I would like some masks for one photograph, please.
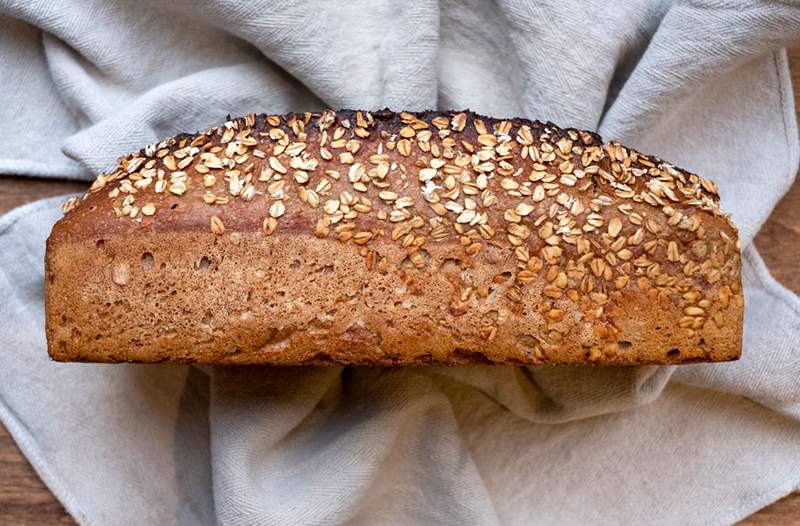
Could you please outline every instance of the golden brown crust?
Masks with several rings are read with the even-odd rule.
[[[467,112],[378,113],[327,110],[320,114],[243,117],[201,134],[177,136],[121,159],[114,171],[100,176],[84,198],[70,201],[48,240],[46,263],[46,321],[50,356],[61,361],[407,365],[476,363],[525,364],[562,363],[637,364],[732,360],[740,357],[743,305],[737,232],[719,209],[715,184],[650,156],[602,140],[595,134],[530,121],[490,119]]]

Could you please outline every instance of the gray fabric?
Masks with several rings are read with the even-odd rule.
[[[0,144],[0,173],[87,178],[110,166],[117,156],[169,134],[206,128],[233,114],[341,107],[411,109],[464,107],[499,116],[520,115],[595,130],[716,180],[742,236],[746,306],[745,355],[738,363],[673,367],[611,368],[297,369],[58,364],[47,361],[43,331],[42,266],[45,239],[60,214],[57,200],[40,201],[0,217],[0,418],[47,484],[82,524],[632,524],[729,524],[800,486],[800,300],[772,280],[750,242],[798,170],[798,139],[784,47],[800,36],[800,5],[792,2],[739,1],[521,2],[239,2],[0,2]]]

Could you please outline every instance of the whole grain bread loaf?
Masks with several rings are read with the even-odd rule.
[[[46,329],[50,356],[60,361],[244,364],[653,364],[732,360],[740,356],[743,311],[737,231],[719,207],[716,184],[660,160],[583,131],[522,119],[495,119],[464,112],[401,113],[327,110],[320,113],[245,116],[202,133],[172,137],[121,159],[113,170],[98,177],[85,196],[65,202],[65,217],[54,226],[46,252]]]

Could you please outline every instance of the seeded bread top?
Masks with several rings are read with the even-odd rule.
[[[614,142],[606,143],[596,134],[523,119],[500,120],[465,112],[398,113],[326,110],[320,113],[245,116],[199,134],[175,136],[120,159],[113,171],[99,175],[85,196],[65,202],[65,216],[53,236],[94,236],[113,231],[134,235],[137,230],[207,230],[222,236],[261,229],[264,236],[291,232],[356,245],[371,267],[383,272],[392,267],[426,270],[429,244],[450,243],[461,266],[481,257],[487,247],[504,250],[516,263],[515,283],[520,288],[537,279],[547,281],[542,293],[551,301],[564,297],[579,305],[584,315],[604,319],[626,292],[644,291],[654,300],[680,305],[684,313],[679,325],[691,334],[711,319],[722,328],[723,310],[733,298],[741,302],[737,231],[719,207],[715,183]],[[403,261],[388,261],[381,250],[387,242],[403,248]],[[69,229],[71,223],[81,223],[81,229]]]

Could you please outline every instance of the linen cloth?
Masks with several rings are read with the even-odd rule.
[[[800,38],[800,5],[795,2],[733,0],[533,2],[458,0],[325,2],[223,1],[132,2],[77,0],[68,3],[0,0],[0,173],[90,179],[123,154],[169,135],[218,125],[228,114],[316,110],[325,106],[407,110],[466,108],[496,116],[523,116],[593,130],[718,181],[723,208],[731,212],[741,234],[746,305],[743,359],[735,363],[629,368],[580,367],[360,368],[204,368],[172,366],[58,364],[48,361],[45,349],[42,296],[44,243],[62,199],[39,200],[0,219],[0,417],[41,477],[77,521],[83,524],[729,524],[800,487],[800,300],[771,279],[751,241],[792,181],[798,166],[798,139],[785,48]]]

